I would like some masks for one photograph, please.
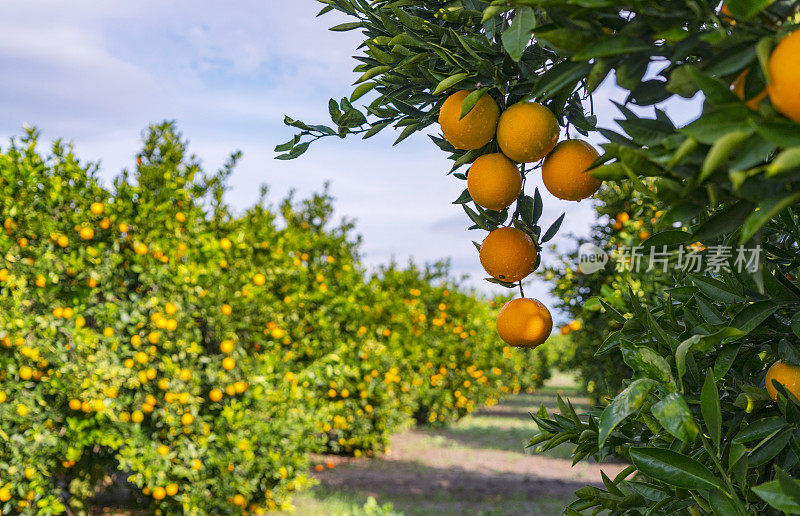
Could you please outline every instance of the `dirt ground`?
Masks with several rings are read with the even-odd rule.
[[[380,503],[391,502],[396,510],[405,514],[426,514],[537,515],[560,514],[565,504],[572,500],[572,492],[587,484],[600,484],[601,469],[612,478],[627,465],[623,464],[594,464],[582,462],[573,467],[569,458],[570,450],[564,447],[540,455],[531,449],[525,450],[525,445],[536,432],[536,427],[529,415],[543,401],[549,405],[553,397],[528,395],[510,398],[496,406],[469,417],[453,427],[439,430],[412,429],[398,434],[392,439],[389,454],[375,459],[354,459],[324,456],[316,459],[321,462],[333,461],[337,466],[315,475],[321,483],[320,491],[330,494],[354,493],[362,497],[373,496]],[[307,514],[301,504],[296,514]],[[582,404],[585,400],[572,398],[573,403]]]

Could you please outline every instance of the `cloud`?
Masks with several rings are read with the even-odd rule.
[[[23,122],[41,127],[45,138],[63,137],[74,142],[82,159],[103,160],[105,179],[132,165],[141,130],[150,122],[174,118],[191,142],[190,150],[201,157],[207,169],[219,168],[234,149],[245,153],[231,181],[228,199],[241,210],[256,200],[260,184],[269,183],[274,201],[295,187],[302,196],[318,190],[330,179],[338,215],[357,219],[357,231],[363,235],[365,260],[372,266],[394,258],[403,263],[413,256],[418,263],[451,256],[455,274],[470,273],[473,284],[488,292],[506,292],[481,280],[484,275],[471,241],[483,239],[483,232],[466,232],[469,222],[460,207],[451,204],[466,185],[446,174],[451,163],[423,134],[392,147],[396,134],[390,130],[365,142],[359,139],[319,141],[300,160],[274,161],[273,145],[288,140],[294,131],[281,123],[284,113],[318,124],[327,119],[327,98],[348,95],[355,76],[353,55],[360,39],[358,32],[333,33],[326,29],[345,20],[337,14],[314,18],[321,4],[309,1],[288,2],[253,0],[226,3],[184,0],[169,2],[150,0],[134,2],[31,0],[6,4],[0,23],[0,100],[0,138],[19,134]],[[529,193],[538,186],[545,204],[541,225],[546,229],[562,212],[568,213],[561,233],[587,234],[593,215],[590,202],[569,203],[553,198],[543,187],[538,172],[529,177]],[[613,124],[614,110],[606,98],[625,99],[607,82],[596,96],[601,126]],[[547,299],[546,284],[532,279],[531,294]]]

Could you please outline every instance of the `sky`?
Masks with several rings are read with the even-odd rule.
[[[270,200],[276,203],[293,188],[301,196],[317,192],[329,181],[338,216],[356,220],[356,231],[363,236],[362,255],[370,268],[394,259],[402,264],[412,258],[418,263],[450,257],[455,275],[470,275],[467,284],[488,293],[506,290],[486,282],[472,240],[480,241],[486,232],[466,232],[470,222],[460,207],[450,203],[464,190],[465,183],[446,175],[452,164],[422,132],[392,148],[396,134],[389,130],[367,141],[334,139],[317,141],[303,157],[292,161],[275,161],[274,145],[290,140],[294,129],[283,125],[284,114],[311,123],[328,123],[327,99],[349,96],[356,75],[352,71],[359,32],[330,32],[327,28],[347,20],[334,13],[315,18],[321,4],[311,0],[242,0],[226,3],[199,1],[15,0],[4,2],[0,30],[0,148],[4,148],[11,137],[20,135],[25,124],[39,128],[44,141],[60,138],[72,142],[81,160],[102,162],[101,175],[107,183],[124,168],[131,168],[141,144],[141,133],[150,123],[174,119],[206,169],[218,169],[232,152],[240,149],[244,154],[231,179],[228,201],[240,211],[255,203],[262,183],[270,186]],[[527,191],[538,185],[545,207],[541,224],[546,227],[563,212],[568,213],[556,245],[567,245],[566,234],[586,235],[594,218],[590,200],[576,203],[557,200],[543,188],[540,177],[529,177]],[[608,80],[594,95],[600,126],[610,127],[617,112],[609,100],[624,101],[625,95]],[[547,284],[536,278],[526,281],[526,295],[548,301]],[[697,105],[673,105],[672,118],[689,119]]]

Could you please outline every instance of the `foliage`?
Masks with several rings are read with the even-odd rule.
[[[636,1],[602,0],[395,1],[325,0],[323,12],[336,9],[357,19],[332,30],[362,29],[366,38],[356,71],[363,74],[352,99],[372,88],[378,95],[359,117],[346,99],[330,107],[337,130],[285,120],[302,131],[279,150],[289,159],[305,151],[311,138],[364,132],[365,138],[391,124],[403,129],[398,141],[433,123],[445,91],[455,87],[489,93],[502,107],[528,97],[547,104],[560,120],[581,133],[595,129],[588,95],[607,77],[628,93],[616,131],[597,129],[607,142],[593,175],[620,186],[623,199],[609,193],[612,202],[649,203],[649,210],[664,211],[645,247],[683,249],[699,240],[707,258],[718,255],[720,245],[759,247],[764,250],[754,270],[737,270],[735,256],[720,259],[726,267],[694,274],[673,270],[653,282],[613,273],[607,288],[582,280],[557,285],[560,290],[580,289],[587,305],[599,308],[611,331],[595,342],[595,356],[619,353],[630,370],[623,389],[608,405],[578,416],[568,403],[560,403],[560,415],[549,416],[543,409],[535,419],[544,433],[534,440],[549,448],[568,441],[577,445],[574,459],[619,457],[632,463],[618,478],[604,478],[605,488],[585,487],[566,513],[609,511],[613,514],[764,514],[800,512],[798,426],[800,404],[783,389],[775,403],[764,392],[765,369],[777,360],[800,365],[797,341],[800,290],[796,283],[800,237],[797,149],[800,145],[800,126],[779,114],[767,100],[753,109],[731,90],[731,83],[746,71],[745,98],[754,97],[767,86],[767,62],[774,44],[799,26],[797,1],[730,0],[722,12],[709,0]],[[679,128],[659,106],[669,99],[695,96],[704,102],[701,115]],[[494,142],[477,151],[457,152],[436,136],[431,138],[456,161],[454,170],[495,149]],[[491,229],[509,216],[467,210],[476,227]],[[596,374],[617,375],[620,367],[604,368],[615,359],[602,360]],[[519,202],[524,223],[527,202],[535,215],[542,210],[534,201]],[[597,236],[598,241],[623,243],[625,238]]]
[[[265,190],[257,204],[238,215],[224,202],[225,182],[236,162],[237,154],[217,173],[204,173],[171,122],[150,127],[134,169],[115,178],[110,188],[99,182],[96,165],[80,163],[68,146],[56,141],[47,155],[37,151],[37,134],[32,129],[0,155],[0,266],[0,506],[3,512],[84,513],[93,496],[116,480],[127,483],[136,505],[170,514],[229,514],[290,507],[290,493],[307,485],[307,453],[323,451],[357,454],[383,451],[390,433],[415,420],[445,425],[501,395],[544,380],[542,357],[499,350],[491,324],[493,309],[450,277],[446,264],[400,267],[393,265],[371,274],[361,265],[351,223],[333,221],[331,198],[325,193],[298,202],[290,196],[275,208],[266,204]]]

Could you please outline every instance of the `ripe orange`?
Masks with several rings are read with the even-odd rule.
[[[468,150],[481,148],[494,138],[500,113],[499,107],[492,97],[484,94],[478,101],[472,110],[465,117],[461,119],[462,104],[465,98],[469,95],[470,91],[463,90],[450,95],[443,104],[440,110],[438,120],[445,139],[457,149]]]
[[[500,311],[497,317],[496,326],[501,339],[511,346],[533,348],[545,342],[552,332],[553,323],[550,312],[540,301],[529,298],[519,298],[507,302]]]
[[[90,211],[95,215],[101,215],[104,211],[104,207],[103,203],[95,202],[90,205]]]
[[[223,304],[221,308],[222,313],[225,315],[231,315],[233,310],[231,306],[227,304]]]
[[[223,395],[221,391],[218,389],[212,389],[209,394],[209,399],[210,397],[211,401],[217,402],[221,400]]]
[[[502,152],[511,159],[520,163],[525,163],[537,161],[545,157],[556,145],[559,135],[559,126],[556,118],[548,108],[538,103],[527,102],[513,105],[506,109],[500,117],[497,129],[497,139]]]
[[[74,411],[77,411],[81,409],[82,404],[80,400],[76,399],[71,399],[69,402],[69,408]]]
[[[230,357],[226,357],[222,362],[222,367],[226,370],[230,370],[234,369],[235,365],[235,361],[234,359]]]
[[[779,112],[800,124],[800,68],[797,64],[798,55],[800,55],[800,30],[795,30],[794,32],[782,39],[770,56],[768,67],[770,78],[768,86],[768,91],[771,102]]]
[[[783,386],[796,397],[800,400],[800,367],[783,363],[779,360],[772,365],[767,372],[765,381],[767,391],[770,397],[775,401],[777,400],[777,390],[773,385],[773,379]]]
[[[572,139],[560,142],[544,161],[542,171],[542,176],[545,186],[552,194],[560,199],[578,201],[589,197],[598,190],[602,182],[592,176],[587,169],[598,156],[597,151],[590,145],[584,141]]]
[[[170,483],[172,484],[167,485],[165,491],[168,496],[174,496],[178,491],[178,485],[174,483]]]
[[[569,328],[572,331],[579,331],[582,327],[582,325],[580,321],[574,320],[568,324]]]
[[[571,331],[569,325],[565,325],[561,327],[560,330],[561,335],[568,335],[570,332]]]
[[[468,189],[471,197],[476,203],[486,209],[499,211],[511,205],[518,197],[521,189],[522,179],[520,172],[511,160],[501,153],[485,154],[477,158],[469,169],[468,178]]]
[[[746,105],[753,110],[758,110],[760,104],[767,96],[767,92],[766,88],[752,98],[745,99],[745,91],[746,81],[750,70],[749,68],[741,72],[733,82],[731,88],[735,95],[741,99],[746,101]]]
[[[259,273],[253,276],[253,283],[257,286],[262,286],[266,283],[266,279],[265,275]]]
[[[501,227],[491,232],[484,240],[479,253],[481,263],[485,270],[494,278],[507,282],[515,282],[521,280],[533,272],[538,254],[535,244],[529,235],[518,229],[510,227]]]
[[[166,495],[166,491],[163,487],[158,487],[153,490],[152,495],[154,499],[158,500],[162,500]]]
[[[646,230],[643,230],[638,233],[638,235],[639,239],[644,241],[650,238],[651,234],[650,232]]]
[[[315,470],[318,472],[322,472],[324,470],[324,466],[322,464],[318,464],[315,466]]]
[[[193,414],[185,413],[181,416],[181,423],[184,427],[185,426],[191,425],[194,420],[194,419],[192,415]]]

